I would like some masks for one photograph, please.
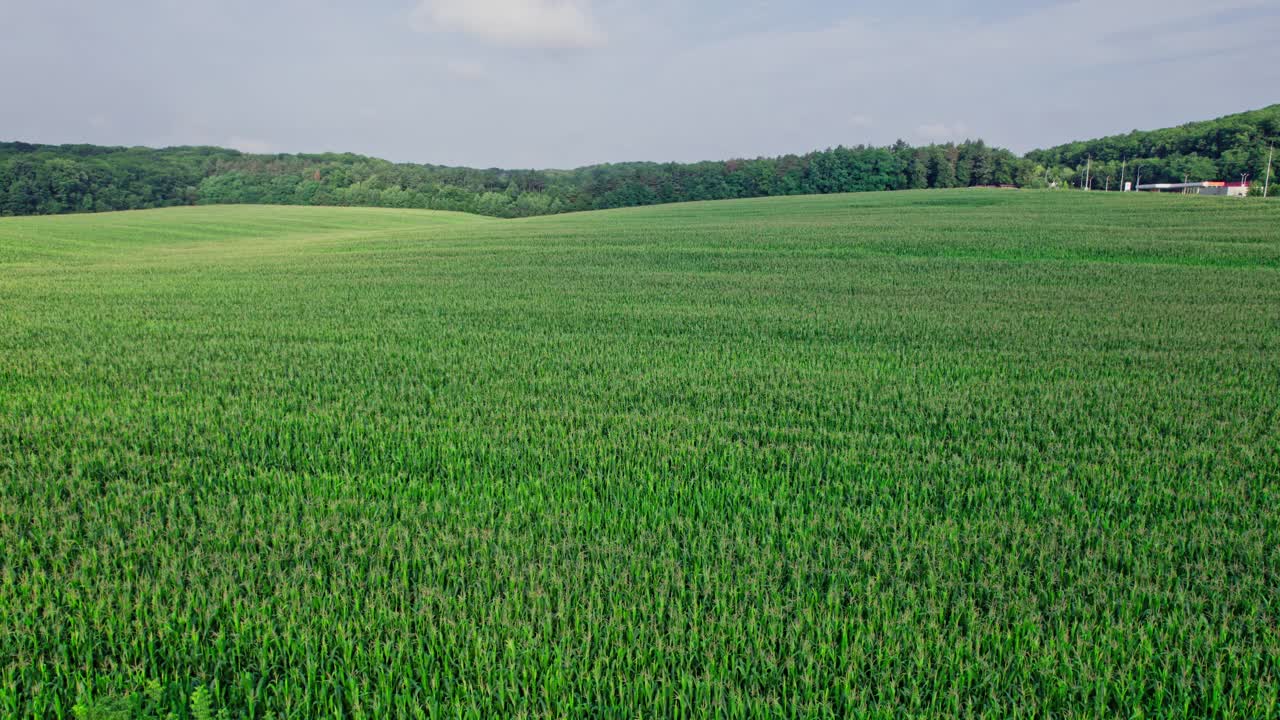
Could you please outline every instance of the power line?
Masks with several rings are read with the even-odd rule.
[[[1269,183],[1271,178],[1272,168],[1272,162],[1274,155],[1274,142],[1270,148],[1266,179],[1264,183],[1264,189],[1263,198],[1268,197],[1269,193]]]

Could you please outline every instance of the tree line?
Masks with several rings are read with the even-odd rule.
[[[943,188],[1034,183],[1037,177],[1027,163],[1010,152],[976,141],[914,148],[902,142],[889,147],[840,147],[801,155],[701,163],[625,163],[598,165],[565,171],[478,169],[395,163],[351,154],[291,155],[253,155],[220,148],[190,147],[161,149],[0,144],[0,215],[22,215],[138,209],[179,205],[228,203],[369,206],[453,210],[500,217],[515,217],[685,201],[917,188]]]
[[[501,217],[517,217],[675,202],[788,195],[997,185],[1023,187],[1080,187],[1088,173],[1091,189],[1118,189],[1122,179],[1162,182],[1237,178],[1243,172],[1260,181],[1265,170],[1267,142],[1280,137],[1280,104],[1265,109],[1164,130],[1133,133],[1035,151],[1021,157],[978,140],[914,147],[900,141],[888,147],[843,146],[801,155],[695,163],[624,163],[597,165],[571,170],[499,170],[404,164],[351,154],[254,155],[216,147],[138,148],[0,143],[0,216],[140,209],[182,205],[227,203],[362,206],[451,210]]]
[[[1174,183],[1213,180],[1248,181],[1259,195],[1265,181],[1271,145],[1280,143],[1280,103],[1261,109],[1159,130],[1138,131],[1086,141],[1080,141],[1028,153],[1027,159],[1041,166],[1058,169],[1060,181],[1076,186],[1082,185],[1087,175],[1091,189],[1119,188],[1122,175],[1129,182]],[[1280,195],[1273,175],[1270,195]]]

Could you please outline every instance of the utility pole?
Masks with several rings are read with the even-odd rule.
[[[1266,179],[1264,183],[1264,189],[1263,198],[1268,197],[1269,191],[1269,183],[1271,178],[1272,168],[1272,162],[1274,155],[1274,142],[1271,146],[1269,155]]]
[[[1127,155],[1122,160],[1122,170],[1119,187],[1123,193],[1124,190],[1125,171],[1127,160]]]
[[[1088,157],[1087,165],[1085,181],[1085,186],[1084,188],[1086,191],[1091,190],[1091,156]]]

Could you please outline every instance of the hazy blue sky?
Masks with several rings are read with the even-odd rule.
[[[565,167],[605,161],[718,159],[807,151],[841,144],[941,141],[977,137],[1018,151],[1107,133],[1175,124],[1280,102],[1280,3],[1275,0],[1155,0],[836,2],[813,0],[352,0],[0,0],[0,139],[145,145],[214,144],[256,151],[354,151],[401,161],[508,167]]]

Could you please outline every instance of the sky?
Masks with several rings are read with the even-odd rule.
[[[976,138],[1020,152],[1068,141],[1210,118],[1280,102],[1280,3],[1275,0],[920,0],[910,3],[812,0],[0,0],[0,140],[121,145],[220,145],[252,152],[357,152],[395,161],[506,168],[561,168],[628,160],[691,161],[799,153],[840,145],[945,142]]]

